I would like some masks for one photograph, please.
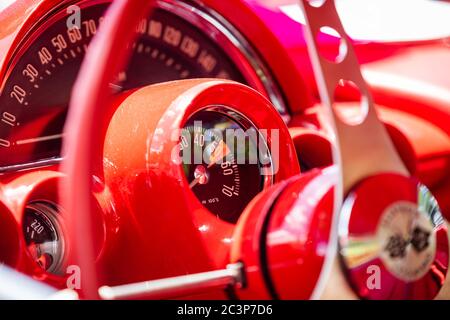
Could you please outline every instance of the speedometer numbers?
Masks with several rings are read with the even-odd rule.
[[[182,132],[180,144],[180,155],[184,172],[190,188],[201,203],[219,218],[230,223],[235,223],[246,206],[263,188],[271,183],[271,161],[269,152],[258,130],[240,115],[234,112],[227,112],[225,108],[218,107],[212,110],[200,111],[190,117]]]
[[[107,0],[103,3],[85,2],[81,6],[81,28],[68,29],[66,25],[67,13],[63,10],[53,16],[44,19],[42,24],[17,52],[7,78],[3,84],[0,96],[0,155],[0,172],[27,163],[59,157],[63,129],[72,87],[89,44],[103,20],[103,15],[108,5]],[[246,83],[245,78],[222,48],[203,30],[198,28],[179,12],[190,12],[191,19],[194,14],[185,8],[174,6],[173,10],[159,8],[155,10],[152,16],[141,21],[137,28],[139,38],[133,45],[134,50],[128,68],[118,75],[117,83],[111,84],[111,90],[119,91],[162,82],[187,78],[227,78]]]
[[[71,89],[88,46],[98,27],[103,13],[106,7],[97,5],[83,10],[83,19],[80,29],[66,29],[65,10],[61,13],[48,19],[35,31],[35,35],[26,40],[21,48],[17,53],[8,77],[3,84],[3,88],[0,97],[0,153],[7,156],[0,157],[0,171],[5,171],[10,166],[15,166],[30,162],[58,157],[61,144],[63,126]]]

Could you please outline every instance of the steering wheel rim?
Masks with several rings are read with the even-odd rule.
[[[64,129],[65,137],[63,144],[64,161],[62,165],[62,170],[68,178],[60,191],[62,204],[67,213],[68,236],[72,245],[70,251],[71,261],[75,261],[81,272],[81,284],[80,292],[83,297],[89,299],[98,299],[98,280],[94,264],[95,256],[93,246],[91,205],[92,175],[96,169],[95,164],[100,163],[102,147],[97,148],[94,153],[91,144],[101,146],[100,139],[104,133],[105,127],[100,134],[95,120],[107,114],[109,102],[112,95],[108,84],[113,82],[118,72],[125,66],[130,50],[128,45],[136,35],[134,31],[138,22],[148,14],[153,6],[154,0],[145,1],[114,1],[108,9],[104,21],[91,44],[84,60],[77,80],[73,88],[66,125]]]

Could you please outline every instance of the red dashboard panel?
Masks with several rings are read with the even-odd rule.
[[[447,298],[448,245],[445,219],[450,219],[450,63],[449,38],[412,42],[353,42],[363,75],[372,93],[376,111],[410,177],[399,178],[386,172],[357,182],[344,196],[340,226],[351,221],[348,233],[334,236],[337,196],[342,173],[335,149],[341,149],[321,89],[308,55],[308,41],[304,38],[305,27],[288,17],[280,8],[257,1],[196,1],[154,0],[152,13],[145,15],[144,6],[101,0],[62,1],[44,0],[17,0],[0,12],[0,211],[1,227],[0,262],[58,290],[69,287],[85,298],[174,298],[228,299],[387,298],[392,286],[412,285],[415,292],[397,289],[395,299]],[[374,295],[359,287],[366,267],[375,264],[382,266],[387,291]],[[347,86],[333,97],[335,107],[348,119],[360,109],[359,94]],[[335,250],[345,263],[335,265],[341,276],[325,285],[331,250]],[[155,280],[188,275],[176,288],[149,290]],[[393,237],[408,250],[398,260],[389,249]],[[362,207],[377,217],[358,229]],[[359,236],[371,243],[363,254],[352,246]],[[430,278],[443,277],[433,288],[417,265],[430,269]],[[333,35],[321,35],[329,52],[335,44]],[[80,27],[70,28],[67,23],[79,12]],[[129,43],[133,28],[125,32],[114,24],[135,27],[137,34]],[[377,149],[367,131],[367,153]],[[119,63],[129,50],[129,62],[123,69]],[[84,270],[79,279],[73,276],[79,267]],[[425,245],[414,237],[426,236]],[[407,219],[412,227],[405,229],[403,219]],[[397,185],[399,194],[387,189]],[[394,237],[399,229],[403,242]],[[397,270],[413,270],[412,276]],[[93,38],[97,47],[87,48]]]

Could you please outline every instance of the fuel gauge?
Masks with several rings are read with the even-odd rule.
[[[26,207],[23,222],[23,232],[28,251],[33,260],[44,270],[53,274],[61,274],[63,270],[65,246],[60,225],[58,208],[55,204],[48,202],[35,202],[30,204]]]

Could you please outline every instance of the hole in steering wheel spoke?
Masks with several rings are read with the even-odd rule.
[[[362,93],[358,87],[354,82],[347,80],[343,80],[341,79],[335,89],[334,96],[334,100],[333,107],[334,111],[340,119],[340,120],[349,125],[357,125],[363,123],[367,115],[368,111],[368,102],[366,96],[362,94]]]
[[[308,4],[313,7],[318,8],[322,6],[327,0],[307,0]]]
[[[321,57],[333,63],[341,63],[345,58],[347,54],[347,47],[346,40],[341,35],[338,31],[328,26],[322,26],[316,36],[316,41],[319,53],[320,53]]]

